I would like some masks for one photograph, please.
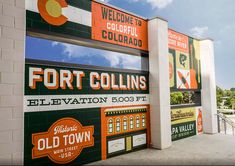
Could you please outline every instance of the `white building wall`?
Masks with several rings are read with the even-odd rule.
[[[148,27],[149,49],[149,58],[150,88],[150,112],[151,134],[151,138],[152,148],[163,149],[170,147],[172,143],[171,138],[171,120],[170,93],[169,69],[168,46],[168,22],[159,18],[154,18],[148,22]]]
[[[0,0],[0,165],[22,165],[23,163],[23,98],[24,65],[25,33],[25,0]]]
[[[202,98],[203,116],[203,123],[204,133],[209,134],[214,134],[218,133],[218,129],[217,118],[216,114],[217,114],[216,90],[215,72],[214,53],[214,45],[212,40],[208,39],[200,41],[200,45],[201,65],[202,85],[202,90],[201,94]]]

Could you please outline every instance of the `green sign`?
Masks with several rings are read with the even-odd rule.
[[[58,111],[36,112],[29,112],[25,113],[24,123],[25,129],[24,142],[24,165],[30,166],[49,165],[67,164],[72,165],[80,165],[88,163],[94,161],[101,160],[101,128],[100,109],[96,108],[96,109],[68,110]],[[74,132],[69,131],[70,127],[67,123],[63,123],[63,119],[72,119],[78,121],[85,129],[85,133],[81,132],[81,128],[79,128],[73,124]],[[85,135],[87,125],[88,127],[92,126],[94,133],[89,133],[89,138],[86,139]],[[94,140],[92,145],[82,149],[82,145],[89,141],[90,137]],[[53,125],[55,126],[50,134],[50,129]],[[36,139],[34,135],[39,135],[40,138]],[[62,133],[59,136],[58,132]],[[61,123],[54,124],[61,121]]]
[[[148,85],[148,72],[129,73],[122,70],[122,72],[113,71],[103,71],[95,69],[85,69],[81,66],[71,67],[68,65],[64,67],[61,67],[62,63],[57,63],[56,67],[52,64],[40,65],[31,63],[26,60],[25,73],[25,95],[54,95],[61,94],[65,95],[80,94],[149,94]]]
[[[117,69],[109,70],[107,68],[86,66],[53,62],[33,60],[26,60],[25,71],[24,120],[24,142],[24,164],[27,165],[80,165],[107,158],[117,154],[121,154],[146,147],[149,130],[149,114],[148,107],[149,101],[148,90],[148,72],[143,72]],[[136,123],[132,124],[135,119]],[[126,128],[122,127],[126,124]],[[107,128],[108,124],[111,127]]]
[[[171,126],[172,134],[172,141],[174,141],[185,138],[196,135],[197,134],[196,131],[196,121],[192,121],[190,122],[182,123],[173,125]]]

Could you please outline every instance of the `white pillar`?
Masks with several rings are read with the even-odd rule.
[[[24,136],[23,121],[23,100],[24,78],[24,62],[25,34],[25,23],[26,17],[25,4],[25,0],[0,0],[0,165],[23,165],[23,152],[24,146],[23,140]]]
[[[201,94],[202,98],[203,118],[203,123],[204,133],[211,134],[219,133],[218,132],[217,116],[215,114],[217,113],[216,94],[216,88],[215,73],[214,52],[214,48],[213,41],[209,39],[204,40],[200,41],[201,66],[202,84],[202,92]]]
[[[158,18],[154,18],[148,22],[149,51],[149,61],[150,83],[150,104],[151,112],[150,110],[151,118],[151,142],[153,148],[162,149],[168,148],[172,145],[171,136],[171,127],[170,104],[170,96],[169,73],[168,49],[168,22],[162,19]]]

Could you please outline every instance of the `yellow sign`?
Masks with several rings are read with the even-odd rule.
[[[181,108],[179,109],[172,109],[171,112],[171,119],[172,125],[177,124],[184,123],[192,121],[196,121],[196,109],[194,108]]]

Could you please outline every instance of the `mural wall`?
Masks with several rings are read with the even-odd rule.
[[[171,90],[200,90],[201,88],[201,79],[200,58],[200,54],[199,41],[180,33],[170,30],[168,31],[169,39],[169,56],[170,78],[170,84]]]
[[[26,60],[25,71],[25,128],[24,161],[25,165],[50,165],[63,164],[76,165],[83,164],[144,148],[148,146],[150,142],[149,129],[149,106],[148,73],[144,72],[136,72],[132,73],[121,70],[120,72],[103,70],[99,69],[93,67],[89,68],[78,65],[49,62],[34,60]]]
[[[184,90],[185,91],[201,91],[201,79],[200,58],[200,54],[199,41],[185,35],[169,29],[168,33],[169,47],[169,70],[170,84],[171,92],[175,92]],[[177,109],[171,109],[172,133],[172,140],[174,141],[192,136],[199,134],[203,132],[202,125],[202,107],[188,107],[184,105],[180,106],[180,104]]]
[[[68,64],[35,60],[26,60],[25,71],[25,98],[24,96],[25,126],[24,161],[25,165],[53,165],[60,164],[79,165],[144,148],[150,144],[149,121],[149,105],[148,72],[132,72],[121,70],[110,71],[104,68],[100,68],[90,67],[73,64]],[[132,48],[144,51],[148,51],[147,32],[147,20],[126,13],[114,8],[95,1],[89,0],[26,0],[27,17],[26,22],[29,35],[33,34],[46,35],[48,39],[54,40],[54,37],[59,37],[70,41],[82,41],[91,42],[93,40],[116,45]]]
[[[79,165],[115,156],[148,147],[150,143],[150,121],[148,72],[137,72],[122,70],[113,70],[102,68],[36,60],[26,60],[25,69],[25,92],[24,103],[25,107],[24,151],[24,165],[31,165]],[[84,41],[89,42],[96,41],[120,46],[124,49],[128,47],[147,53],[148,49],[147,28],[147,20],[92,0],[26,0],[27,15],[26,22],[28,35],[39,34],[53,40],[57,36],[70,42],[77,41]],[[169,29],[169,49],[170,85],[172,90],[201,90],[201,85],[199,41]],[[186,109],[172,109],[172,140],[182,139],[202,132],[202,117],[201,108],[188,108]]]

